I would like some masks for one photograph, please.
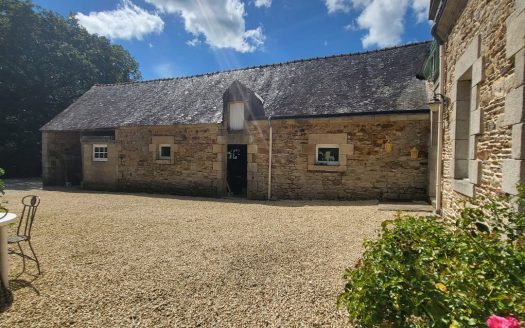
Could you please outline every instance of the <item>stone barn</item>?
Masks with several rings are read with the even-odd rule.
[[[237,195],[257,199],[427,199],[429,182],[428,153],[430,130],[427,84],[415,78],[429,50],[429,43],[425,42],[368,52],[294,61],[290,62],[186,77],[111,85],[96,85],[43,127],[43,185],[79,184],[87,189],[161,192],[190,195],[217,196]]]

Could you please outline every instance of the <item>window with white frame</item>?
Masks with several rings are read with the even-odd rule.
[[[94,144],[93,147],[93,161],[107,161],[108,159],[108,148],[107,144]]]
[[[158,158],[161,160],[170,160],[171,158],[171,145],[169,144],[160,144],[159,147],[159,154]]]
[[[339,145],[335,144],[317,144],[316,147],[316,165],[339,165]]]
[[[232,130],[243,130],[244,128],[244,103],[240,102],[229,103],[229,128]]]

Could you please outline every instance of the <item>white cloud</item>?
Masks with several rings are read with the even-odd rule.
[[[400,43],[402,35],[404,31],[404,18],[409,6],[419,22],[425,21],[428,10],[429,0],[327,0],[323,0],[330,14],[340,11],[347,13],[351,10],[361,11],[355,23],[351,23],[344,27],[346,30],[351,31],[358,29],[368,30],[367,34],[362,39],[362,43],[365,48],[375,45],[382,47],[392,46]]]
[[[430,0],[412,0],[412,8],[416,16],[418,23],[428,21],[428,16]]]
[[[387,0],[373,0],[363,11],[357,19],[358,26],[363,29],[367,29],[368,33],[362,38],[362,43],[365,48],[374,45],[381,47],[385,47],[395,45],[401,43],[401,36],[404,30],[403,18],[407,8],[408,0],[399,0],[395,1]]]
[[[193,39],[186,42],[186,44],[190,46],[195,47],[201,44],[201,41],[197,38],[193,38]]]
[[[255,4],[256,7],[265,7],[269,8],[271,6],[272,2],[272,0],[255,0],[254,4]]]
[[[173,64],[168,62],[164,62],[166,63],[161,63],[153,67],[153,70],[156,75],[157,78],[163,78],[172,77],[176,74],[175,69]]]
[[[353,22],[350,23],[344,26],[344,29],[347,31],[357,31],[359,29],[355,23]]]
[[[80,25],[84,27],[89,33],[96,34],[108,37],[112,39],[124,39],[129,40],[135,38],[140,40],[146,35],[152,33],[159,33],[163,31],[164,26],[164,22],[157,14],[149,12],[135,5],[129,0],[123,0],[116,10],[96,12],[91,12],[87,15],[79,13],[74,16],[78,21]]]
[[[349,12],[352,6],[352,4],[351,0],[324,0],[329,13],[334,13],[338,11]]]
[[[264,43],[265,37],[261,27],[250,30],[246,30],[244,16],[246,15],[244,4],[239,0],[144,0],[154,6],[161,12],[180,15],[184,21],[185,30],[190,33],[195,37],[203,36],[206,43],[215,48],[230,48],[240,52],[253,52]]]

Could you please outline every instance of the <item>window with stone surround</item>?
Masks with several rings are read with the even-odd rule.
[[[339,145],[335,144],[317,144],[316,147],[316,165],[333,165],[331,166],[339,165]]]
[[[481,39],[480,35],[476,35],[467,46],[462,54],[455,64],[454,69],[454,85],[452,88],[452,113],[450,123],[450,137],[452,141],[452,150],[451,175],[453,176],[452,187],[457,192],[470,197],[474,197],[474,186],[479,184],[481,180],[481,171],[482,161],[477,158],[476,148],[477,136],[482,133],[482,109],[479,108],[479,85],[485,78],[485,61],[483,56],[481,56]]]
[[[160,144],[159,147],[159,157],[157,157],[161,160],[170,160],[171,158],[171,144]]]
[[[345,172],[347,169],[347,159],[352,157],[354,152],[354,145],[348,142],[348,135],[345,133],[340,133],[332,134],[328,133],[326,134],[308,134],[308,143],[303,145],[302,153],[307,157],[308,171],[341,172]]]
[[[178,146],[174,142],[174,136],[152,136],[151,140],[151,144],[149,144],[149,150],[151,154],[153,161],[158,164],[174,164],[175,155],[178,150]]]
[[[470,133],[469,135],[471,116],[471,80],[459,80],[457,83],[457,97],[455,113],[455,129],[454,152],[454,179],[468,179],[469,175],[469,155],[473,146],[470,142]]]
[[[107,144],[94,144],[93,147],[93,161],[108,161],[108,148]]]

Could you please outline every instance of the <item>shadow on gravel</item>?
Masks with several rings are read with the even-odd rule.
[[[10,308],[13,303],[14,298],[13,296],[13,292],[24,288],[30,288],[34,291],[36,295],[40,296],[40,292],[34,287],[32,283],[36,278],[36,276],[33,280],[29,281],[21,279],[15,279],[9,281],[9,287],[11,288],[6,288],[0,280],[0,313],[4,312]]]
[[[36,276],[32,281],[22,280],[24,279],[19,279],[11,280],[10,283],[10,289],[13,291],[19,290],[25,288],[30,288],[36,293],[34,294],[40,295],[40,292],[33,286],[32,282],[37,279],[36,278]]]
[[[0,279],[0,314],[8,309],[9,309],[13,301],[13,297],[12,293],[9,289],[5,287],[2,281]]]
[[[4,179],[6,186],[6,190],[28,191],[31,190],[40,190],[43,188],[42,184],[42,180],[39,178],[27,178],[25,179]]]
[[[296,207],[319,206],[374,206],[379,204],[379,201],[375,199],[369,200],[357,200],[353,201],[345,200],[262,200],[255,200],[238,197],[212,197],[194,196],[178,195],[166,193],[166,194],[139,192],[107,191],[87,190],[81,189],[77,186],[68,187],[46,186],[43,190],[49,191],[71,193],[78,193],[104,195],[121,195],[141,197],[165,199],[187,200],[224,203],[229,204],[246,204],[263,205],[275,207]]]
[[[67,187],[61,186],[42,186],[42,180],[38,178],[31,178],[27,179],[5,179],[7,190],[25,191],[36,190],[42,190],[69,193],[78,193],[104,195],[122,195],[153,198],[201,201],[235,204],[235,203],[244,204],[265,205],[275,207],[296,207],[319,206],[375,206],[381,204],[377,199],[361,200],[353,200],[355,201],[344,200],[253,200],[240,197],[209,197],[186,195],[180,195],[172,193],[139,192],[135,192],[96,190],[85,190],[76,185]],[[427,201],[413,201],[407,200],[404,205],[427,205]],[[395,201],[386,203],[399,203]]]

